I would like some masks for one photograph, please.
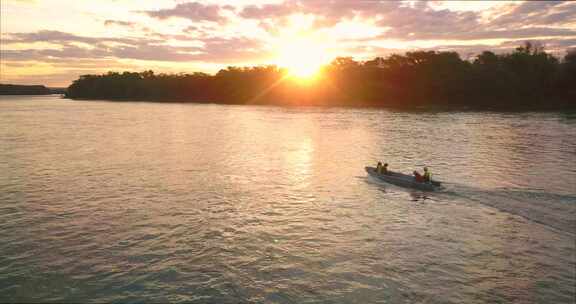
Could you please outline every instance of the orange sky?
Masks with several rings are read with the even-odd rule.
[[[576,2],[534,1],[349,1],[290,0],[282,1],[198,1],[167,0],[155,1],[124,0],[76,1],[54,0],[1,0],[1,42],[0,83],[45,84],[51,86],[66,86],[80,75],[124,70],[139,71],[150,69],[160,72],[189,72],[200,71],[212,73],[229,65],[275,64],[287,67],[297,73],[305,74],[338,56],[352,56],[359,60],[417,49],[453,50],[466,59],[482,50],[506,51],[526,40],[538,40],[556,55],[562,56],[567,48],[576,46]]]

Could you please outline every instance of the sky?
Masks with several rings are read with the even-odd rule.
[[[212,0],[196,1],[174,0],[0,0],[0,83],[27,84],[42,84],[53,87],[65,87],[81,75],[104,73],[108,71],[136,71],[153,70],[159,73],[213,73],[228,66],[249,66],[275,64],[304,72],[331,61],[338,56],[350,56],[359,61],[415,50],[457,51],[464,59],[471,59],[483,50],[502,52],[510,51],[525,41],[539,41],[550,52],[561,58],[568,48],[576,48],[576,1],[397,1],[357,0]]]

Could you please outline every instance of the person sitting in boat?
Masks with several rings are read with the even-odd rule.
[[[388,167],[388,163],[385,163],[382,168],[381,171],[383,172],[380,174],[389,174]]]
[[[413,174],[416,182],[424,182],[424,178],[418,171],[414,171]]]
[[[424,167],[424,173],[423,178],[424,182],[426,182],[430,183],[432,179],[431,178],[432,175],[429,169],[427,168],[429,167]]]
[[[376,169],[376,172],[379,174],[389,174],[388,167],[388,163],[385,163],[383,166],[381,162],[378,162]]]

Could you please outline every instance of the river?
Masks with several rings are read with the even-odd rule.
[[[523,113],[406,111],[339,108],[295,108],[201,104],[88,101],[74,101],[52,96],[0,97],[0,302],[245,303],[574,303],[576,296],[576,112]],[[428,193],[392,186],[367,176],[364,167],[380,160],[388,162],[391,170],[409,172],[429,165],[435,178],[444,182],[446,190]]]

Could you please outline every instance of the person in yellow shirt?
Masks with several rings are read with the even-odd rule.
[[[429,169],[427,168],[429,167],[424,167],[424,171],[423,178],[424,182],[429,182],[427,183],[431,182],[432,178],[431,177],[432,175]]]
[[[386,162],[383,166],[381,162],[378,162],[377,166],[376,167],[376,172],[379,174],[389,174],[388,169],[388,165]]]

